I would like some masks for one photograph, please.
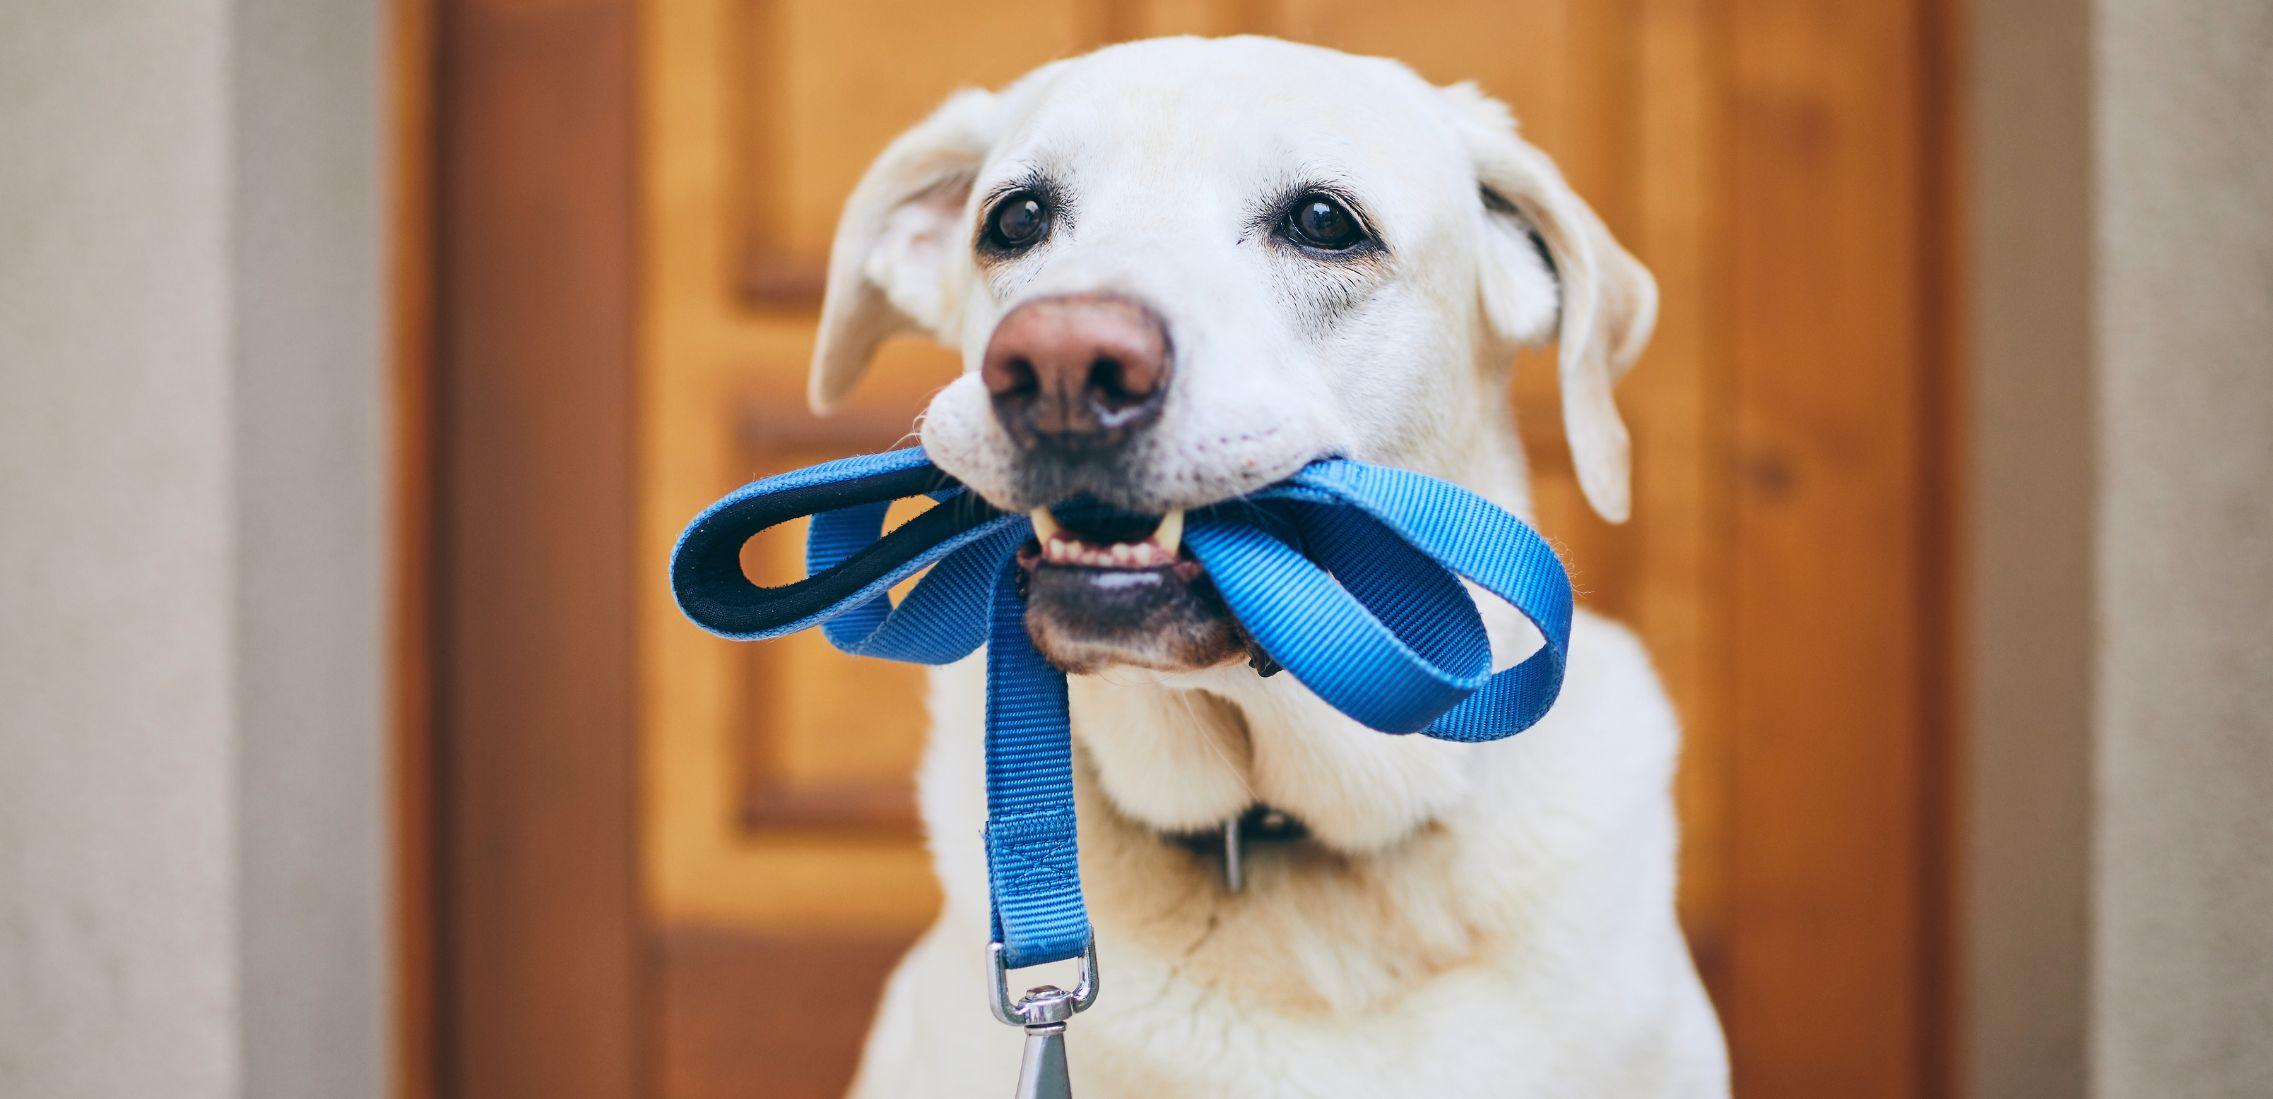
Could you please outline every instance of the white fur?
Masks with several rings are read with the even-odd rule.
[[[1260,38],[1137,42],[1043,68],[1001,93],[963,91],[884,152],[848,203],[836,247],[812,389],[817,406],[839,400],[885,336],[919,330],[963,350],[973,372],[998,317],[1045,293],[1110,290],[1144,299],[1169,325],[1179,374],[1138,458],[1143,501],[1161,507],[1207,504],[1270,483],[1324,452],[1401,465],[1456,480],[1520,511],[1528,507],[1521,458],[1506,411],[1506,364],[1518,345],[1559,339],[1567,427],[1587,499],[1614,520],[1627,510],[1627,443],[1609,389],[1648,338],[1655,286],[1498,106],[1466,86],[1439,90],[1395,64]],[[1171,674],[1122,669],[1072,681],[1083,881],[1100,942],[1105,994],[1069,1031],[1076,1086],[1082,1096],[1725,1095],[1726,1051],[1674,916],[1676,722],[1642,648],[1623,628],[1581,613],[1562,701],[1540,726],[1506,743],[1459,745],[1366,731],[1282,675],[1264,680],[1243,666]],[[936,673],[920,800],[946,895],[944,912],[892,978],[854,1093],[865,1098],[1007,1094],[1016,1073],[1020,1035],[990,1018],[980,998],[987,901],[980,831],[982,678],[977,658]],[[1324,176],[1358,195],[1390,250],[1384,264],[1340,269],[1275,248],[1251,222],[1259,198]],[[1020,457],[996,424],[977,376],[969,371],[930,403],[922,436],[935,461],[999,505],[1025,508],[1010,474]],[[1063,180],[1072,210],[1031,255],[983,269],[970,253],[982,195],[1038,165]],[[1252,855],[1246,893],[1224,893],[1213,862],[1162,840],[1158,832],[1211,826],[1259,799],[1303,818],[1314,840]],[[1538,644],[1528,624],[1489,598],[1481,600],[1503,666]]]

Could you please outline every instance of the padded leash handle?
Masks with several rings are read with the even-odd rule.
[[[931,465],[918,448],[834,462],[751,483],[708,507],[683,533],[672,556],[671,579],[678,605],[690,619],[711,632],[736,640],[766,639],[796,632],[828,619],[927,565],[936,549],[1004,516]],[[740,548],[752,537],[784,522],[843,510],[873,508],[878,522],[889,503],[922,494],[941,498],[941,503],[879,538],[872,533],[865,544],[799,581],[768,588],[751,582],[740,568]]]

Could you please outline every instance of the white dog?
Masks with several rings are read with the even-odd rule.
[[[1509,362],[1519,346],[1558,340],[1563,408],[1585,496],[1613,521],[1628,513],[1628,443],[1610,391],[1653,327],[1655,284],[1495,103],[1468,86],[1433,87],[1399,64],[1261,38],[1135,42],[1044,67],[1002,92],[962,91],[884,151],[850,199],[836,240],[811,390],[817,408],[839,401],[886,336],[917,330],[963,350],[968,370],[929,403],[921,439],[937,463],[994,504],[1025,512],[1084,493],[1149,516],[1138,529],[1075,529],[1037,511],[1043,538],[1026,551],[1030,633],[1071,678],[1083,879],[1102,954],[1103,999],[1068,1031],[1075,1086],[1082,1099],[1177,1096],[1685,1096],[1727,1093],[1726,1049],[1674,915],[1676,719],[1638,642],[1620,626],[1580,613],[1560,705],[1522,737],[1479,746],[1383,735],[1357,725],[1284,676],[1261,676],[1197,564],[1176,551],[1182,511],[1266,486],[1327,453],[1410,468],[1455,481],[1525,514],[1525,470],[1508,411]],[[979,661],[938,671],[920,793],[946,907],[891,980],[854,1089],[862,1097],[1008,1096],[1023,1038],[988,1015],[981,984],[987,928]],[[1302,835],[1249,850],[1244,891],[1226,888],[1215,855],[1180,837],[1213,833],[1258,805],[1299,821]],[[1500,667],[1528,655],[1538,635],[1511,610],[1481,598]]]

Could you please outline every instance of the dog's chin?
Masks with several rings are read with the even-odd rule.
[[[1019,556],[1027,593],[1026,627],[1036,648],[1049,662],[1070,673],[1089,674],[1123,666],[1173,672],[1200,670],[1246,658],[1247,644],[1200,565],[1187,557],[1153,567],[1100,567],[1049,562],[1030,544]]]

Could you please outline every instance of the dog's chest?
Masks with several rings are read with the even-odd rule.
[[[1511,1032],[1512,1017],[1537,1017],[1536,1011],[1508,1004],[1503,993],[1485,988],[1445,986],[1416,1002],[1361,1016],[1293,1016],[1243,1011],[1232,1005],[1169,997],[1113,1018],[1096,1020],[1076,1054],[1084,1069],[1077,1078],[1084,1096],[1337,1096],[1550,1094],[1549,1081],[1571,1079],[1571,1069],[1553,1055],[1554,1046],[1571,1047],[1579,1036],[1548,1031]]]

